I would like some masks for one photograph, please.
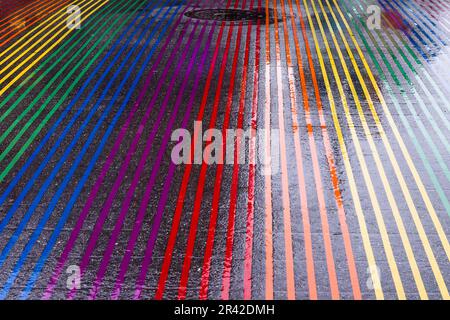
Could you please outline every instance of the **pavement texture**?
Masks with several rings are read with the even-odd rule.
[[[224,1],[132,0],[0,0],[0,299],[449,299],[450,271],[450,164],[450,3],[446,0],[413,1],[399,0],[228,0]]]

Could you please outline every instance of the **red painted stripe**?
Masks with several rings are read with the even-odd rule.
[[[230,197],[229,214],[226,239],[226,247],[224,261],[224,266],[222,278],[222,299],[227,300],[229,299],[229,295],[231,279],[231,273],[234,237],[235,219],[237,202],[237,198],[239,174],[239,163],[238,165],[239,154],[238,145],[236,140],[234,151],[234,161]],[[252,26],[250,23],[247,30],[245,54],[244,59],[244,63],[242,71],[241,93],[237,124],[237,128],[242,130],[245,110],[245,101],[247,89],[248,67],[249,61],[250,45]],[[217,212],[219,205],[219,197],[221,180],[216,182],[215,189],[218,189],[218,195],[213,205]],[[209,229],[209,233],[214,234],[214,230]],[[227,110],[227,116],[232,112]],[[253,8],[253,0],[250,7]],[[222,165],[218,170],[222,171]]]
[[[252,135],[250,139],[249,154],[249,167],[248,186],[247,209],[246,235],[244,259],[244,299],[248,300],[252,298],[252,264],[253,250],[254,216],[255,190],[255,178],[256,156],[256,141],[257,137]],[[260,40],[261,23],[259,19],[257,22],[256,35],[255,56],[253,87],[252,101],[251,120],[251,127],[254,132],[256,132],[257,126],[258,99],[259,85],[259,80],[261,45]],[[261,10],[261,0],[258,0],[258,10]]]
[[[183,176],[177,201],[177,204],[173,218],[172,226],[167,245],[156,292],[154,299],[162,299],[171,263],[172,255],[176,242],[180,222],[182,217],[185,194],[186,194],[189,182],[190,175],[192,168],[192,164],[187,164]],[[225,23],[222,23],[220,28],[212,61],[210,67],[206,82],[200,107],[196,121],[202,121],[204,116],[205,109],[212,80],[219,53],[221,48],[220,44],[221,44],[225,26]],[[223,59],[221,65],[218,88],[216,94],[220,94],[221,86],[223,81],[228,53],[231,41],[231,33],[229,30],[226,42],[226,46]],[[194,136],[192,141],[191,150],[193,150],[194,141],[199,137]],[[229,8],[231,0],[228,0],[226,8]]]
[[[202,203],[203,193],[208,166],[204,159],[202,164],[194,202],[194,206],[189,233],[185,255],[179,287],[178,294],[178,299],[184,299],[186,296],[191,260],[194,249],[199,217]],[[234,86],[237,69],[242,31],[242,24],[239,24],[238,31],[230,78],[230,84],[228,94],[226,118],[227,118],[230,106],[232,102]],[[214,128],[216,123],[218,111],[218,106],[220,102],[220,95],[227,58],[230,45],[231,36],[235,25],[231,23],[228,36],[226,50],[227,54],[224,58],[223,63],[223,69],[220,76],[218,88],[215,99],[211,118],[209,126],[210,129]],[[221,174],[219,168],[224,164],[218,164],[218,173]],[[226,126],[227,119],[224,122],[224,129]],[[211,137],[207,137],[207,142]],[[235,7],[236,9],[237,1]]]

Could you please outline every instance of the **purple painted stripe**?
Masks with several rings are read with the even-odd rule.
[[[175,110],[170,119],[163,137],[162,143],[158,151],[157,157],[151,169],[151,176],[145,190],[144,197],[145,205],[141,206],[134,226],[132,232],[124,257],[121,264],[120,272],[117,278],[115,287],[112,296],[113,299],[117,299],[120,293],[121,286],[122,286],[135,245],[142,226],[144,214],[145,215],[149,197],[160,169],[160,167],[163,157],[167,150],[167,146],[169,141],[178,110],[183,100],[183,96],[181,93],[177,98],[174,109]],[[190,116],[202,73],[205,65],[216,24],[214,22],[211,27],[206,46],[201,59],[188,104],[181,127],[185,129],[188,120]],[[153,231],[156,222],[159,226],[161,219],[161,215],[156,214],[152,228]],[[189,78],[186,77],[182,85],[183,91],[188,83]],[[194,62],[193,60],[186,75],[189,74],[193,67]],[[141,160],[145,165],[145,157],[141,158]],[[165,191],[163,191],[163,196],[165,196]],[[149,148],[152,145],[148,144]],[[206,24],[202,27],[205,28]]]
[[[103,226],[110,211],[132,158],[145,127],[145,124],[149,119],[154,106],[160,96],[162,87],[167,80],[167,76],[171,66],[171,63],[167,63],[163,73],[158,82],[157,88],[154,93],[151,101],[144,117],[140,124],[135,137],[132,142],[131,147],[121,168],[111,191],[102,209],[100,216],[92,233],[87,247],[80,264],[81,273],[83,274],[90,261],[90,257],[95,248],[99,236],[103,229]],[[125,206],[126,210],[122,210],[119,216],[102,260],[102,266],[105,260],[109,262],[109,257],[115,245],[115,241],[119,234],[127,212],[130,206]],[[165,101],[168,100],[170,93],[174,87],[176,78],[181,69],[182,62],[186,58],[188,46],[184,54],[183,59],[180,59],[180,65],[177,66],[176,72],[169,86]],[[161,116],[155,121],[159,125],[163,114],[162,110],[166,109],[167,101],[160,111]],[[72,299],[76,293],[76,289],[73,289],[68,295],[68,299]],[[188,41],[192,41],[193,36],[198,25],[198,22],[197,22],[191,35]],[[182,40],[188,28],[184,28],[184,29],[179,40]],[[173,51],[177,52],[178,48]]]
[[[152,255],[154,247],[161,223],[165,207],[176,167],[176,165],[171,161],[168,173],[165,180],[155,216],[153,222],[141,270],[136,286],[134,299],[139,299],[142,293],[142,289],[149,266],[152,261]],[[139,214],[144,214],[148,205],[152,189],[156,180],[156,176],[160,168],[162,157],[164,155],[169,139],[169,135],[164,136],[164,141],[159,151],[157,160],[153,165],[152,170],[152,175],[146,187],[143,199],[140,207]],[[191,115],[192,108],[199,84],[200,77],[203,72],[206,61],[207,53],[211,44],[214,31],[216,27],[216,23],[214,22],[211,27],[210,34],[204,56],[202,58],[198,72],[186,112],[180,128],[186,128]]]
[[[147,142],[146,148],[140,162],[129,190],[127,193],[127,197],[122,206],[120,214],[113,231],[103,257],[102,262],[91,290],[89,298],[94,299],[97,294],[111,257],[113,251],[129,209],[129,205],[133,198],[137,186],[141,177],[152,146],[155,138],[171,97],[172,92],[183,65],[186,60],[192,42],[200,21],[197,21],[191,33],[182,57],[179,61],[174,74],[172,78],[164,100]],[[123,167],[124,172],[122,178],[124,177],[141,136],[142,130],[139,130],[136,135],[133,141],[134,144],[130,149]],[[190,73],[195,62],[195,59],[200,47],[205,30],[204,25],[195,46],[195,49],[190,60],[188,68],[186,72],[186,80]],[[143,122],[140,126],[143,130],[150,116],[150,112],[148,112],[148,117],[144,118]],[[153,99],[148,107],[148,111],[153,109],[157,99]],[[183,96],[186,85],[180,87],[179,95]],[[172,116],[175,118],[179,109],[176,106],[173,110]],[[159,98],[159,92],[155,92],[155,97]],[[139,220],[140,216],[135,219]],[[167,67],[171,66],[168,63]]]

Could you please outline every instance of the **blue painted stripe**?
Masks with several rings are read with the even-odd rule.
[[[106,143],[116,124],[127,104],[145,69],[145,68],[161,40],[168,26],[180,9],[179,5],[176,10],[172,15],[168,23],[163,29],[138,73],[116,115],[109,126],[102,139],[82,178],[80,180],[52,234],[37,263],[21,295],[21,299],[26,299],[33,288],[36,281],[61,231],[71,212],[72,208],[83,188],[98,159],[101,154]],[[54,196],[47,210],[38,227],[40,231],[35,237],[34,242],[36,241],[45,224],[50,216],[63,192],[76,170],[94,137],[97,129],[97,125],[93,132],[88,139],[88,143],[83,148],[60,187]],[[18,268],[17,272],[13,272],[10,277],[12,282],[8,286],[12,285],[26,258],[26,257],[19,262],[15,269]],[[128,78],[131,74],[131,68],[123,80],[114,98],[117,98],[118,94]],[[112,102],[109,103],[108,108],[112,107]]]

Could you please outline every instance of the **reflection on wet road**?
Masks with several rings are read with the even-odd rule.
[[[0,21],[0,298],[14,299],[450,299],[450,199],[450,74],[450,3],[445,0],[415,1],[397,0],[226,0],[222,1],[192,0],[67,0],[19,1],[3,0]]]

